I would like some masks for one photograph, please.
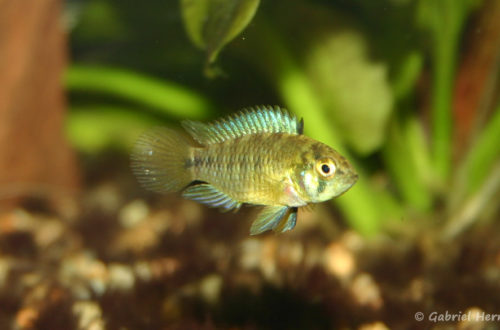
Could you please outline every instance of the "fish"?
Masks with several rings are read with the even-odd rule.
[[[183,197],[225,211],[238,211],[242,205],[258,205],[262,208],[250,228],[250,235],[256,235],[269,230],[280,233],[293,229],[296,225],[298,209],[329,200],[342,194],[354,185],[358,178],[358,174],[348,160],[331,147],[304,135],[304,121],[279,106],[257,106],[244,109],[233,115],[209,123],[187,120],[180,122],[187,134],[171,128],[157,127],[143,133],[138,139],[131,152],[131,168],[139,183],[146,189],[160,193],[181,192]]]

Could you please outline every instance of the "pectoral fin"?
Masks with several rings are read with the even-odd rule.
[[[250,235],[256,235],[269,230],[276,228],[287,213],[289,211],[289,207],[285,206],[265,206],[259,214],[256,220],[252,224],[250,231]]]
[[[274,226],[273,231],[276,233],[281,233],[286,231],[291,230],[295,227],[297,218],[298,207],[294,207],[289,209],[289,211],[288,215],[283,217],[282,221],[275,227]]]

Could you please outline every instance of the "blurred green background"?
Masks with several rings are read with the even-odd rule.
[[[248,106],[264,104],[281,105],[304,119],[306,134],[337,149],[353,162],[361,178],[349,192],[334,201],[347,224],[365,235],[372,235],[411,220],[438,220],[445,236],[453,237],[478,221],[490,221],[497,212],[500,181],[500,113],[498,86],[500,35],[500,9],[498,3],[474,0],[430,0],[330,1],[186,0],[176,1],[154,0],[139,4],[130,0],[72,0],[66,2],[65,23],[70,34],[71,62],[65,78],[71,104],[66,127],[70,140],[84,158],[112,152],[126,153],[142,130],[155,125],[175,125],[182,119],[213,119]]]

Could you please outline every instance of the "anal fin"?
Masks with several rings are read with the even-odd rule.
[[[241,205],[241,203],[233,199],[226,194],[220,191],[211,185],[206,183],[191,186],[185,189],[182,194],[185,198],[196,201],[211,207],[220,207],[224,209],[224,211],[229,211],[234,209],[238,209]]]

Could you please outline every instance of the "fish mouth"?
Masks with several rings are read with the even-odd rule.
[[[353,170],[351,169],[347,174],[344,180],[345,180],[344,182],[349,185],[349,187],[355,184],[357,181],[359,177],[357,173]]]
[[[345,191],[349,190],[357,181],[358,179],[358,175],[357,173],[353,173],[346,179],[345,184],[346,182],[346,187]]]
[[[358,178],[358,174],[353,172],[354,173],[351,173],[343,179],[341,187],[341,190],[337,196],[339,196],[346,192],[348,190],[357,182]]]
[[[336,194],[333,196],[336,197],[340,196],[342,195],[350,189],[351,189],[357,180],[357,175],[353,176],[351,176],[347,178],[346,178],[338,185],[336,189]]]

